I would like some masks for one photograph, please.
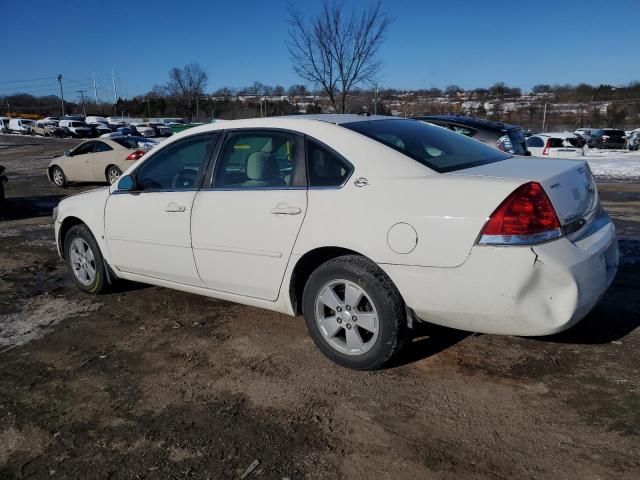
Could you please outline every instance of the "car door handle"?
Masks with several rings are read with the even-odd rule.
[[[171,202],[165,207],[164,211],[167,212],[179,212],[177,213],[185,212],[186,208],[187,207],[178,204],[174,202]]]
[[[301,213],[302,209],[298,207],[291,206],[282,204],[278,204],[280,205],[270,210],[271,214],[280,215],[296,215]]]

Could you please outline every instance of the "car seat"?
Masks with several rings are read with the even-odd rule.
[[[280,171],[277,160],[270,152],[257,151],[250,154],[247,159],[246,166],[246,176],[250,179],[242,184],[243,187],[285,186],[285,182],[280,176]]]

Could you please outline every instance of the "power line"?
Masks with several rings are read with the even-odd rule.
[[[55,80],[56,76],[51,76],[47,77],[43,77],[34,79],[14,80],[0,80],[0,83],[27,83],[44,80],[48,80],[52,79]]]

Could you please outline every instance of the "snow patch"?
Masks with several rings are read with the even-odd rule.
[[[78,301],[61,298],[52,298],[45,295],[30,302],[24,310],[18,313],[0,315],[0,346],[21,345],[41,337],[45,335],[51,327],[68,318],[87,315],[101,307],[101,303],[94,303],[89,300]]]

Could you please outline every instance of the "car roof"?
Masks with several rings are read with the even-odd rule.
[[[397,117],[378,115],[345,114],[305,114],[301,115],[294,115],[286,116],[283,118],[321,121],[338,125],[366,121],[384,120],[395,119],[399,119],[402,117]]]
[[[452,122],[471,126],[475,126],[505,130],[516,129],[521,127],[514,125],[495,121],[460,115],[426,115],[424,116],[417,116],[413,118],[425,121],[431,120],[435,121]]]

